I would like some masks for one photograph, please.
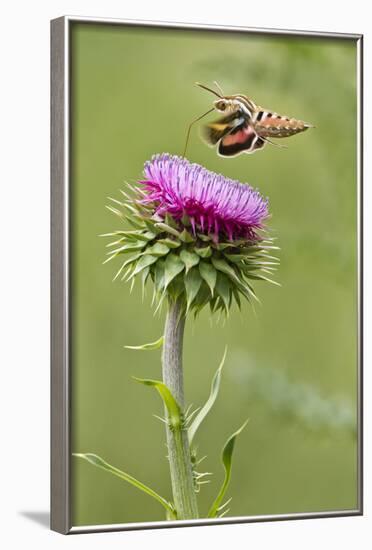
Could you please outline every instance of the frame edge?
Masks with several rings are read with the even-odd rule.
[[[51,408],[51,435],[50,528],[55,531],[65,534],[70,531],[69,480],[70,475],[69,460],[70,443],[69,438],[69,402],[70,398],[68,368],[69,359],[68,344],[68,230],[68,150],[66,145],[68,136],[68,126],[65,121],[68,114],[67,100],[68,92],[67,78],[68,66],[66,53],[68,45],[68,19],[61,17],[51,21],[51,194],[51,366]]]

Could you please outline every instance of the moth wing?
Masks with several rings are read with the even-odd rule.
[[[235,115],[233,116],[229,116],[223,117],[206,125],[202,129],[202,137],[207,144],[211,146],[215,146],[224,136],[228,134],[244,121],[244,119]]]
[[[250,154],[264,147],[266,143],[245,120],[244,122],[235,127],[227,134],[223,136],[218,145],[218,155],[225,157],[232,157],[244,153]]]

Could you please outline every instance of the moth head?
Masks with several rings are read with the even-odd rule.
[[[214,106],[217,111],[221,112],[225,112],[227,108],[227,103],[225,99],[219,99],[215,101],[214,102]]]
[[[237,111],[239,107],[238,105],[235,105],[233,101],[223,98],[214,101],[214,106],[216,110],[222,113],[228,114]]]

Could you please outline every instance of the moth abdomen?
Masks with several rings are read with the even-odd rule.
[[[274,113],[262,110],[257,113],[254,126],[257,133],[263,137],[288,137],[304,131],[313,126],[303,121]]]

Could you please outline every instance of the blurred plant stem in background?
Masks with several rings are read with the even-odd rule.
[[[190,451],[187,430],[182,426],[172,426],[167,409],[164,410],[168,421],[166,425],[167,443],[174,504],[177,511],[177,519],[194,519],[198,517],[198,512],[196,496],[194,485]],[[184,306],[180,299],[168,301],[168,309],[165,326],[162,361],[163,382],[170,390],[181,409],[184,413],[184,394],[182,358],[184,329],[186,320]]]
[[[227,371],[227,375],[233,382],[237,390],[242,388],[245,398],[251,407],[258,403],[265,407],[265,414],[274,418],[278,422],[300,426],[302,432],[307,431],[314,434],[325,434],[328,438],[343,434],[356,438],[357,433],[356,409],[352,404],[351,400],[341,395],[324,396],[315,384],[291,380],[283,365],[274,367],[262,366],[263,358],[258,359],[243,350],[235,350],[230,359],[230,367]]]

